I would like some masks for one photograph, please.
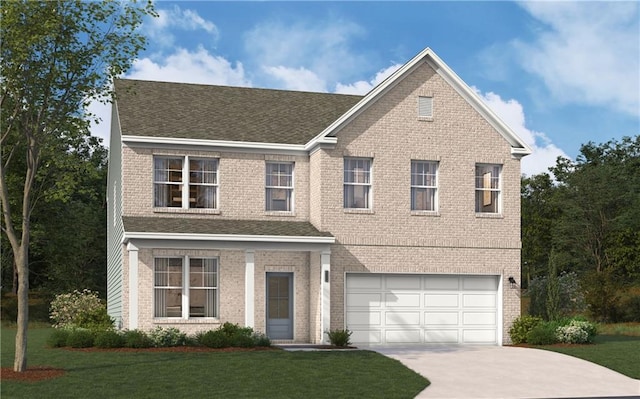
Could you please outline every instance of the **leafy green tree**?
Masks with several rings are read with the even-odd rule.
[[[524,288],[528,288],[532,278],[538,277],[546,274],[550,251],[553,244],[552,233],[553,224],[559,214],[559,210],[554,200],[556,189],[550,174],[545,173],[527,177],[522,177],[521,183],[522,253],[523,274],[522,279]]]
[[[560,290],[557,265],[557,256],[552,249],[549,259],[547,287],[546,308],[547,320],[554,321],[558,319],[560,315]]]
[[[562,270],[573,269],[581,275],[587,301],[594,316],[602,320],[610,319],[620,290],[626,282],[637,281],[640,253],[638,234],[640,227],[640,135],[634,138],[626,137],[619,141],[612,141],[602,144],[587,143],[581,147],[580,153],[575,162],[561,158],[552,170],[559,183],[555,197],[561,209],[560,217],[554,222],[553,235],[554,246],[564,254],[560,266]]]
[[[77,182],[64,176],[49,176],[47,172],[50,166],[66,162],[68,158],[56,156],[74,151],[87,140],[89,117],[87,107],[91,101],[109,101],[112,95],[111,80],[126,71],[139,51],[145,47],[146,39],[137,31],[145,16],[154,13],[152,4],[112,1],[91,2],[75,1],[21,1],[3,1],[0,30],[2,39],[1,56],[0,99],[1,117],[0,143],[2,159],[0,163],[0,194],[4,222],[2,229],[11,246],[18,286],[18,312],[14,371],[26,371],[29,274],[29,254],[32,216],[41,199],[55,197],[65,201],[77,187]],[[17,189],[20,195],[9,195]],[[44,159],[52,165],[43,164]]]

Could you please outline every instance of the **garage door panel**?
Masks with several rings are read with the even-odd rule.
[[[420,311],[408,312],[394,312],[385,312],[385,325],[390,326],[396,326],[400,325],[409,326],[413,326],[420,327]]]
[[[405,329],[400,330],[386,330],[385,339],[385,343],[395,343],[412,344],[421,343],[421,331],[418,329],[413,330]]]
[[[425,333],[425,343],[459,343],[459,335],[458,330],[425,330],[424,335]]]
[[[385,293],[385,305],[388,307],[409,307],[420,308],[420,294],[418,293],[409,294],[397,293]]]
[[[459,290],[459,276],[435,276],[431,275],[424,277],[425,283],[425,289],[430,290]]]
[[[458,325],[459,313],[457,312],[425,312],[425,325]]]
[[[497,286],[497,279],[493,276],[466,276],[462,278],[462,288],[465,290],[477,290],[496,291],[498,287]]]
[[[425,302],[424,306],[427,308],[459,308],[459,294],[425,294]]]
[[[496,294],[463,294],[463,307],[474,308],[492,308],[496,306]]]
[[[496,316],[495,312],[463,312],[463,325],[467,326],[468,325],[496,325]]]
[[[407,276],[403,275],[397,276],[387,276],[385,285],[386,289],[393,290],[421,290],[421,280],[419,276],[415,276],[411,275]]]
[[[497,342],[495,329],[491,330],[482,330],[465,329],[463,332],[463,343],[469,343],[473,344],[478,343],[495,343]]]
[[[382,302],[382,293],[353,293],[347,295],[347,300],[351,307],[356,307],[379,308]]]
[[[370,275],[365,275],[351,276],[347,280],[347,289],[382,289],[383,275],[377,275],[374,274]]]
[[[382,338],[380,330],[362,330],[352,329],[351,341],[355,343],[361,342],[363,343],[378,344],[382,343]]]
[[[381,311],[373,311],[369,312],[363,311],[348,311],[347,314],[347,325],[362,325],[381,326]]]

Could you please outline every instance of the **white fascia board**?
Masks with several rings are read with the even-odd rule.
[[[174,240],[201,241],[221,241],[244,242],[284,243],[322,244],[335,244],[335,237],[305,236],[285,236],[263,235],[244,235],[222,234],[198,234],[176,233],[137,232],[125,232],[123,242],[127,243],[132,239],[151,239]]]
[[[268,143],[260,142],[247,142],[235,141],[213,140],[195,139],[142,136],[122,135],[122,141],[126,143],[132,143],[160,145],[185,146],[212,147],[234,149],[248,149],[274,151],[301,152],[306,151],[305,145],[295,144]]]

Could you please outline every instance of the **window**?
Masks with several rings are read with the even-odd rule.
[[[475,211],[478,213],[500,213],[500,177],[501,167],[500,165],[478,164],[476,165],[475,180]]]
[[[218,292],[217,259],[209,258],[171,257],[173,258],[155,258],[154,263],[154,317],[196,318],[201,317],[217,317],[217,296]]]
[[[438,163],[426,161],[411,161],[411,210],[416,211],[437,211],[437,175]]]
[[[360,158],[346,158],[344,161],[344,208],[365,209],[371,209],[371,168],[372,160]]]
[[[196,208],[217,209],[217,191],[218,181],[217,177],[218,165],[218,159],[205,159],[185,157],[154,157],[154,207]],[[188,181],[183,177],[189,175]]]
[[[266,211],[292,211],[293,185],[293,163],[274,163],[268,162],[266,165],[266,179],[265,183],[266,191]]]
[[[433,118],[433,97],[423,96],[418,96],[418,117],[423,118]]]

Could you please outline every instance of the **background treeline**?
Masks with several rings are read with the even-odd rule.
[[[565,158],[558,158],[555,166],[549,169],[552,175],[546,173],[523,178],[521,187],[522,205],[522,285],[530,301],[529,312],[549,320],[575,313],[587,314],[597,321],[640,321],[640,135],[634,138],[627,137],[602,144],[587,143],[582,146],[575,162]]]
[[[79,138],[72,148],[61,140],[58,148],[49,148],[45,153],[36,179],[31,226],[31,238],[29,248],[30,287],[33,301],[47,303],[57,294],[85,288],[98,292],[106,297],[106,198],[107,150],[96,137]],[[3,230],[1,240],[1,279],[3,298],[3,310],[16,302],[12,295],[18,291],[13,257],[8,239]],[[23,166],[16,162],[6,170],[10,200],[20,209],[24,183]],[[24,148],[13,154],[14,160],[24,160]],[[2,314],[15,321],[13,312]]]
[[[529,313],[551,319],[577,313],[588,315],[598,321],[640,321],[640,136],[600,144],[588,143],[583,145],[576,161],[560,158],[550,172],[523,178],[521,190],[522,202],[522,286]],[[57,294],[79,289],[91,289],[106,297],[106,195],[107,151],[96,138],[89,138],[75,146],[76,150],[48,151],[38,179],[41,188],[34,208],[30,249],[30,285],[33,293],[47,302]],[[10,295],[3,300],[7,306],[16,287],[13,261],[8,242],[3,231],[1,264],[2,292]],[[13,201],[20,202],[22,181],[16,172],[15,179],[8,179]]]

